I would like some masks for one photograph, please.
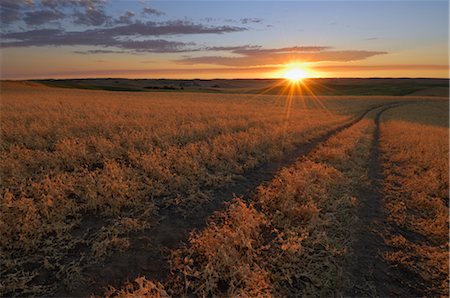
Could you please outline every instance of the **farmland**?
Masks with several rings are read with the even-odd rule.
[[[448,99],[439,97],[408,96],[348,96],[294,97],[287,101],[285,95],[229,94],[182,92],[122,92],[49,87],[31,82],[3,82],[1,92],[1,196],[0,239],[2,248],[1,295],[6,296],[105,296],[149,295],[172,296],[351,296],[441,296],[448,292]]]

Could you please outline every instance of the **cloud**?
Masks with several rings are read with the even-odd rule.
[[[29,0],[1,0],[0,3],[0,24],[3,25],[7,25],[20,20],[21,18],[22,11],[23,7],[29,6],[33,4],[33,2]]]
[[[106,14],[103,10],[104,9],[92,8],[87,8],[83,10],[85,11],[76,11],[73,16],[74,18],[74,23],[79,25],[96,26],[100,26],[106,24],[107,24],[111,21],[111,17]]]
[[[23,20],[29,26],[43,25],[49,22],[61,19],[65,17],[71,17],[74,23],[80,25],[97,26],[106,24],[111,19],[104,11],[104,6],[107,0],[0,0],[0,21],[2,25],[6,25]]]
[[[3,40],[0,46],[4,48],[13,47],[46,46],[73,46],[78,45],[91,46],[114,47],[137,52],[180,52],[197,51],[201,49],[192,43],[162,40],[164,39],[160,39],[142,40],[142,37],[154,37],[164,35],[192,34],[221,33],[238,31],[244,29],[237,27],[222,26],[216,27],[182,21],[169,21],[171,22],[157,23],[152,22],[144,23],[137,23],[109,28],[101,28],[82,31],[71,31],[67,32],[61,29],[38,29],[21,32],[8,33],[4,33],[0,35]],[[141,37],[136,40],[136,36]]]
[[[194,44],[160,39],[143,40],[144,37],[155,37],[167,35],[198,34],[219,34],[246,30],[246,28],[230,26],[208,26],[186,21],[169,21],[157,23],[155,22],[139,23],[141,22],[108,28],[99,28],[82,31],[65,31],[61,29],[36,29],[22,32],[2,33],[0,37],[3,41],[0,46],[4,48],[17,47],[42,46],[73,46],[77,45],[92,46],[114,47],[139,52],[180,52],[197,51],[201,49]]]
[[[105,25],[110,23],[112,18],[105,13],[104,8],[107,0],[40,0],[40,8],[42,6],[49,16],[50,15],[49,10],[54,12],[54,16],[59,15],[63,15],[61,11],[64,11],[66,16],[72,18],[73,23],[79,25],[94,26],[98,26]],[[44,24],[45,22],[40,23],[35,24],[37,25]]]
[[[70,7],[71,8],[75,7],[76,8],[91,9],[95,10],[100,8],[104,6],[104,5],[108,1],[104,0],[41,0],[41,5],[47,8],[53,9],[66,8]]]
[[[151,36],[171,35],[188,34],[218,34],[236,32],[248,30],[244,27],[228,26],[207,26],[189,21],[179,20],[174,21],[160,22],[145,22],[147,23],[139,22],[128,25],[105,29],[99,29],[103,34],[110,35],[117,35],[128,36],[132,35]]]
[[[123,51],[111,50],[88,50],[86,51],[74,51],[73,53],[84,55],[95,54],[119,54],[124,53]]]
[[[108,36],[102,35],[101,32],[94,30],[83,32],[66,32],[56,29],[40,29],[21,33],[9,34],[3,36],[9,39],[23,39],[19,41],[5,42],[0,45],[3,47],[18,47],[41,46],[72,46],[79,45],[92,46],[113,47],[136,52],[180,52],[195,51],[194,44],[172,41],[168,41],[160,39],[152,40],[118,40]],[[77,53],[90,54],[100,53],[107,50],[91,50]]]
[[[207,18],[204,18],[201,20],[209,23],[218,21],[218,19],[210,17],[205,17]]]
[[[427,64],[390,64],[388,65],[325,65],[315,66],[314,69],[326,71],[336,72],[357,71],[375,71],[398,70],[447,70],[449,67],[449,65]]]
[[[174,61],[180,64],[207,64],[238,67],[263,66],[268,65],[279,65],[288,63],[293,61],[312,62],[330,61],[341,62],[345,62],[365,59],[377,55],[386,54],[386,52],[376,51],[354,50],[341,51],[333,50],[329,47],[319,46],[311,47],[292,47],[276,49],[247,48],[232,50],[232,54],[239,54],[239,56],[206,56],[180,59]]]
[[[260,18],[256,18],[246,17],[247,18],[236,19],[232,19],[230,18],[222,20],[227,23],[238,23],[246,25],[254,23],[255,24],[259,24],[263,23],[264,19]]]
[[[165,14],[165,13],[156,9],[149,7],[144,7],[142,13],[145,14],[159,16],[161,16]]]
[[[53,21],[59,20],[65,17],[66,16],[62,13],[58,11],[54,10],[39,10],[37,11],[26,12],[25,14],[24,21],[28,26],[40,25]]]
[[[233,54],[234,53],[240,54],[248,56],[265,55],[272,53],[277,54],[287,53],[304,52],[317,52],[332,49],[332,47],[324,46],[296,46],[292,47],[289,47],[273,49],[263,49],[260,47],[244,48],[233,50]]]
[[[196,48],[194,43],[186,43],[182,42],[170,41],[159,39],[155,40],[135,41],[134,40],[128,41],[122,41],[118,47],[125,49],[132,50],[136,52],[149,52],[164,53],[173,52],[171,53],[180,52],[188,52],[197,51],[201,49]]]
[[[261,46],[253,45],[245,45],[241,46],[219,46],[209,47],[205,47],[204,50],[211,51],[232,51],[233,53],[241,51],[244,51],[248,49],[261,49]]]
[[[263,21],[263,19],[259,18],[241,18],[240,21],[243,24],[258,23],[262,23]]]
[[[60,29],[37,29],[33,30],[20,32],[16,32],[4,33],[0,34],[0,37],[5,40],[5,39],[9,39],[18,40],[20,41],[8,42],[3,41],[1,45],[5,47],[9,47],[8,44],[25,42],[29,40],[37,40],[45,38],[50,36],[54,36],[62,32],[64,32]]]
[[[135,15],[136,14],[130,11],[126,11],[123,15],[120,16],[118,20],[115,21],[115,23],[120,24],[132,24],[133,22],[132,20]]]

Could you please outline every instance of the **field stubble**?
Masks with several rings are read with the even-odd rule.
[[[126,272],[127,262],[121,263],[120,257],[140,247],[144,253],[178,247],[170,237],[157,245],[149,233],[170,215],[173,219],[194,217],[213,198],[215,191],[236,185],[261,166],[275,163],[288,153],[332,130],[369,107],[399,99],[393,98],[348,99],[336,97],[322,98],[329,112],[319,109],[312,99],[294,104],[287,121],[285,99],[272,96],[158,93],[144,94],[52,89],[38,86],[4,86],[2,87],[1,116],[2,215],[0,222],[2,253],[2,295],[49,295],[57,293],[69,295],[85,295],[97,290],[101,282],[93,279],[95,275],[110,275],[107,281],[117,286],[150,270],[141,266],[142,260],[134,259],[136,271]],[[201,232],[192,234],[189,246],[174,252],[169,283],[173,295],[178,291],[217,294],[299,293],[328,295],[341,292],[347,278],[342,266],[347,260],[348,239],[354,219],[355,189],[364,173],[370,124],[365,119],[340,133],[307,157],[286,168],[270,183],[259,188],[253,204],[237,199]],[[141,277],[130,287],[119,290],[110,287],[109,294],[166,294],[163,285]],[[114,260],[122,270],[108,271],[100,268]],[[213,211],[206,208],[202,217]],[[144,230],[150,236],[140,238]],[[174,236],[177,241],[186,236]],[[236,257],[245,261],[238,264]]]
[[[158,210],[167,206],[177,206],[181,214],[208,201],[211,190],[230,183],[244,173],[267,161],[278,158],[297,143],[304,142],[327,127],[336,125],[349,117],[344,114],[332,116],[322,112],[310,113],[298,106],[294,108],[288,123],[284,121],[285,101],[277,101],[274,97],[234,96],[222,96],[202,94],[134,94],[57,89],[4,84],[2,88],[1,116],[2,198],[2,216],[0,222],[2,253],[2,291],[6,294],[42,294],[55,292],[57,283],[69,289],[88,283],[84,278],[85,267],[100,262],[113,251],[127,250],[132,244],[129,239],[130,234],[154,225],[161,219]],[[350,112],[361,110],[360,105],[346,107]]]
[[[343,294],[352,296],[415,295],[445,295],[448,266],[446,244],[436,248],[429,244],[423,249],[411,249],[425,245],[416,238],[407,246],[395,246],[392,240],[402,237],[402,230],[391,225],[392,204],[398,204],[382,186],[389,183],[388,175],[383,185],[384,175],[381,171],[391,166],[378,163],[387,157],[385,138],[379,136],[385,129],[381,121],[383,113],[412,108],[402,105],[379,109],[376,113],[369,114],[367,119],[339,133],[318,147],[310,154],[282,170],[271,182],[263,184],[251,198],[237,198],[229,204],[227,209],[214,215],[203,231],[192,233],[187,246],[173,251],[171,276],[164,285],[147,280],[143,277],[121,289],[108,288],[107,296],[131,297],[144,289],[151,289],[154,297],[189,295],[204,296],[216,295],[232,297],[239,296],[338,296]],[[448,217],[430,217],[426,210],[415,210],[437,226]],[[434,133],[429,137],[439,144],[443,141],[442,135]],[[444,189],[448,182],[444,171],[438,188]],[[446,164],[442,159],[434,170],[441,171]],[[440,254],[429,254],[430,249],[440,250]],[[445,193],[438,193],[440,200],[445,201]],[[411,274],[403,270],[415,271],[422,276]],[[367,259],[361,269],[360,258]],[[414,139],[424,145],[426,139]],[[406,202],[412,210],[415,202]],[[417,113],[421,106],[412,105]],[[406,258],[394,258],[406,253]],[[424,277],[428,284],[420,284]],[[442,133],[448,134],[448,130],[440,129]],[[445,215],[448,210],[438,209]],[[398,263],[403,261],[402,268],[398,268]],[[371,246],[371,250],[358,249]],[[413,223],[422,223],[412,218]],[[415,266],[413,260],[420,260]],[[401,139],[392,140],[398,143]]]
[[[383,185],[385,196],[385,208],[390,229],[385,232],[383,236],[389,249],[384,256],[391,266],[404,273],[401,284],[412,292],[422,296],[444,296],[448,294],[449,274],[448,232],[449,168],[449,150],[448,107],[448,101],[426,104],[420,103],[401,109],[394,109],[386,113],[386,120],[381,127],[381,138],[382,166],[385,179]]]
[[[261,185],[250,199],[237,198],[229,204],[228,208],[212,217],[207,228],[200,232],[191,234],[188,246],[174,251],[172,259],[172,272],[165,289],[158,293],[176,296],[187,295],[209,296],[213,295],[233,297],[238,296],[330,296],[342,294],[345,288],[350,286],[351,277],[345,270],[345,264],[349,261],[352,235],[357,221],[356,205],[358,204],[357,190],[360,186],[361,178],[365,176],[373,126],[369,120],[363,120],[332,137],[309,154],[281,171],[269,182]],[[135,295],[133,284],[120,290],[110,289],[108,295],[131,296]]]

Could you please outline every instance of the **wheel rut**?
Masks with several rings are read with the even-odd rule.
[[[385,110],[396,105],[398,103],[392,102],[373,106],[365,110],[357,117],[329,131],[305,144],[301,144],[277,162],[267,163],[245,174],[240,181],[224,187],[214,192],[210,201],[203,205],[197,210],[193,210],[189,216],[182,217],[174,207],[170,207],[159,210],[160,220],[157,225],[143,232],[130,235],[131,243],[131,249],[124,252],[116,253],[108,257],[104,262],[87,268],[83,274],[86,278],[85,284],[72,291],[61,289],[57,291],[56,296],[88,296],[93,293],[101,295],[103,289],[109,285],[119,287],[125,283],[143,275],[150,279],[162,281],[166,279],[169,273],[168,257],[170,257],[170,250],[178,248],[185,244],[191,231],[204,228],[207,222],[207,218],[215,212],[223,209],[226,202],[236,196],[246,198],[250,196],[260,184],[271,180],[278,171],[295,162],[298,158],[308,154],[321,144],[340,132],[356,124],[374,110],[381,108]]]
[[[416,280],[420,283],[420,277],[416,276],[411,276],[411,274],[389,265],[383,257],[383,252],[389,252],[390,248],[385,243],[383,236],[400,232],[393,230],[393,227],[388,223],[384,208],[384,198],[382,189],[382,185],[384,178],[381,165],[380,140],[380,136],[381,132],[380,128],[382,115],[385,111],[408,103],[402,103],[381,108],[377,113],[374,120],[375,128],[373,133],[368,170],[369,186],[360,189],[359,196],[361,201],[359,210],[360,225],[356,235],[356,240],[353,245],[354,254],[350,265],[349,272],[352,278],[352,288],[347,290],[346,296],[355,297],[365,297],[369,296],[384,297],[420,297],[424,294],[407,286],[403,281]]]

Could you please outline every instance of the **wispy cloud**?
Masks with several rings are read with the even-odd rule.
[[[74,51],[73,53],[84,55],[99,54],[120,54],[124,53],[124,51],[112,50],[88,50],[86,51]]]
[[[207,64],[227,66],[242,67],[286,64],[293,61],[312,62],[333,61],[345,62],[365,59],[377,55],[385,54],[388,52],[359,50],[330,50],[332,47],[322,46],[300,47],[292,47],[275,49],[249,48],[238,49],[231,51],[234,54],[239,54],[239,56],[207,56],[179,59],[174,62],[181,64]]]
[[[263,19],[261,18],[241,18],[240,21],[243,24],[258,23],[262,23],[263,21]]]
[[[321,71],[342,72],[365,71],[374,71],[397,70],[447,70],[449,67],[449,65],[429,64],[392,64],[387,65],[327,65],[317,66],[313,68]]]

